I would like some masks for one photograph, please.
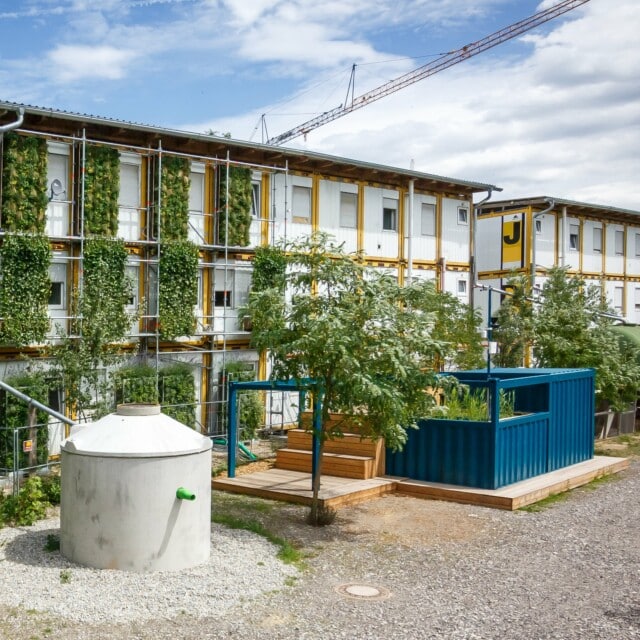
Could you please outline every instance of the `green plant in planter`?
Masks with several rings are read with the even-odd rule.
[[[85,159],[84,184],[84,233],[106,236],[116,236],[118,228],[118,203],[120,180],[119,168],[120,164],[119,153],[115,148],[103,146],[87,145]]]
[[[242,167],[228,167],[229,180],[227,186],[227,170],[224,166],[219,169],[218,228],[218,236],[220,244],[225,244],[231,246],[247,246],[249,242],[249,233],[251,221],[252,195],[251,169]]]
[[[188,236],[189,197],[190,183],[190,161],[186,158],[167,156],[163,156],[162,160],[161,181],[161,239],[166,240],[186,240]]]
[[[46,208],[48,203],[47,186],[47,144],[44,138],[7,133],[3,141],[2,199],[0,209],[2,213],[2,226],[5,230],[35,233],[43,233],[45,228]]]
[[[31,343],[43,343],[49,329],[48,304],[51,286],[48,271],[51,253],[48,239],[42,235],[7,234],[4,239],[0,251],[0,319],[0,343],[18,346],[25,346]]]
[[[14,469],[14,454],[17,454],[17,462],[20,469],[39,464],[46,464],[48,457],[48,415],[42,411],[30,409],[27,403],[4,391],[0,391],[0,424],[4,428],[0,428],[0,466],[6,469]],[[6,383],[38,401],[44,404],[48,404],[49,385],[45,376],[42,372],[27,372],[5,379]],[[23,443],[27,440],[31,440],[34,446],[31,452],[23,452]],[[14,446],[14,429],[18,429],[18,451]]]
[[[478,421],[489,421],[489,410],[486,389],[472,389],[467,385],[458,383],[454,378],[442,378],[443,398],[443,404],[435,410],[431,417],[435,419]],[[499,413],[500,419],[512,417],[514,413],[515,396],[513,392],[499,391]]]
[[[179,363],[160,369],[159,374],[159,380],[160,400],[163,412],[189,427],[195,428],[196,424],[195,407],[195,383],[192,368],[186,364]]]
[[[159,272],[160,276],[159,287],[159,304],[160,334],[162,338],[170,340],[180,336],[192,336],[196,327],[194,308],[198,301],[198,249],[192,242],[182,241],[163,242],[160,249]]]

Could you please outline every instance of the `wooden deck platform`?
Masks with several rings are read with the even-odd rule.
[[[388,476],[362,480],[322,475],[320,498],[324,505],[335,508],[368,500],[392,492],[420,498],[452,501],[503,509],[514,510],[539,501],[551,495],[563,492],[588,483],[594,479],[622,471],[630,465],[628,459],[604,456],[597,456],[590,460],[495,490],[489,490],[418,481]],[[235,478],[214,478],[211,485],[214,489],[309,505],[311,501],[311,475],[307,473],[278,469],[243,475]]]
[[[311,473],[272,468],[266,471],[251,473],[232,478],[213,478],[211,488],[232,492],[257,496],[264,498],[304,504],[312,504]],[[383,477],[368,479],[356,479],[333,476],[322,474],[319,497],[323,505],[333,508],[364,501],[395,491],[396,480]]]

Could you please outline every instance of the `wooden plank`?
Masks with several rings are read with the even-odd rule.
[[[373,478],[376,474],[376,468],[373,458],[344,454],[324,453],[322,466],[323,472],[329,475],[357,478]],[[311,472],[312,452],[301,450],[284,448],[277,451],[275,468]]]

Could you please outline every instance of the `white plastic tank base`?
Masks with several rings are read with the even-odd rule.
[[[61,530],[61,551],[64,556],[77,563],[97,568],[144,572],[185,569],[206,562],[210,556],[211,536],[211,441],[160,412],[159,407],[144,407],[139,415],[130,415],[134,407],[126,407],[73,433],[62,445]],[[180,486],[195,495],[195,500],[181,499],[175,494]]]

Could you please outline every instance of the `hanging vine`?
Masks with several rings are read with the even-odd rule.
[[[84,233],[107,236],[116,236],[118,228],[118,201],[120,184],[119,165],[120,167],[119,152],[115,148],[103,146],[87,145],[86,150],[84,177]]]
[[[249,242],[249,235],[251,220],[252,196],[251,169],[242,167],[229,167],[229,182],[227,191],[227,172],[225,167],[221,167],[218,173],[219,177],[218,237],[220,244],[226,244],[230,246],[247,246]]]
[[[188,236],[188,226],[190,179],[190,161],[186,158],[163,156],[162,160],[161,183],[161,239],[166,240],[186,240]]]
[[[51,255],[49,241],[44,235],[30,234],[6,234],[0,249],[0,344],[23,347],[33,343],[43,343],[49,330],[48,303],[51,287],[48,271]]]
[[[45,229],[46,211],[48,202],[47,191],[47,144],[44,138],[9,133],[5,135],[3,145],[2,198],[1,206],[2,216],[2,226],[5,230],[32,233],[43,233]]]
[[[194,313],[194,308],[198,301],[198,249],[192,242],[184,241],[163,242],[160,249],[159,272],[160,276],[159,285],[159,308],[160,336],[164,339],[172,340],[180,336],[192,336],[196,327],[196,319]]]

